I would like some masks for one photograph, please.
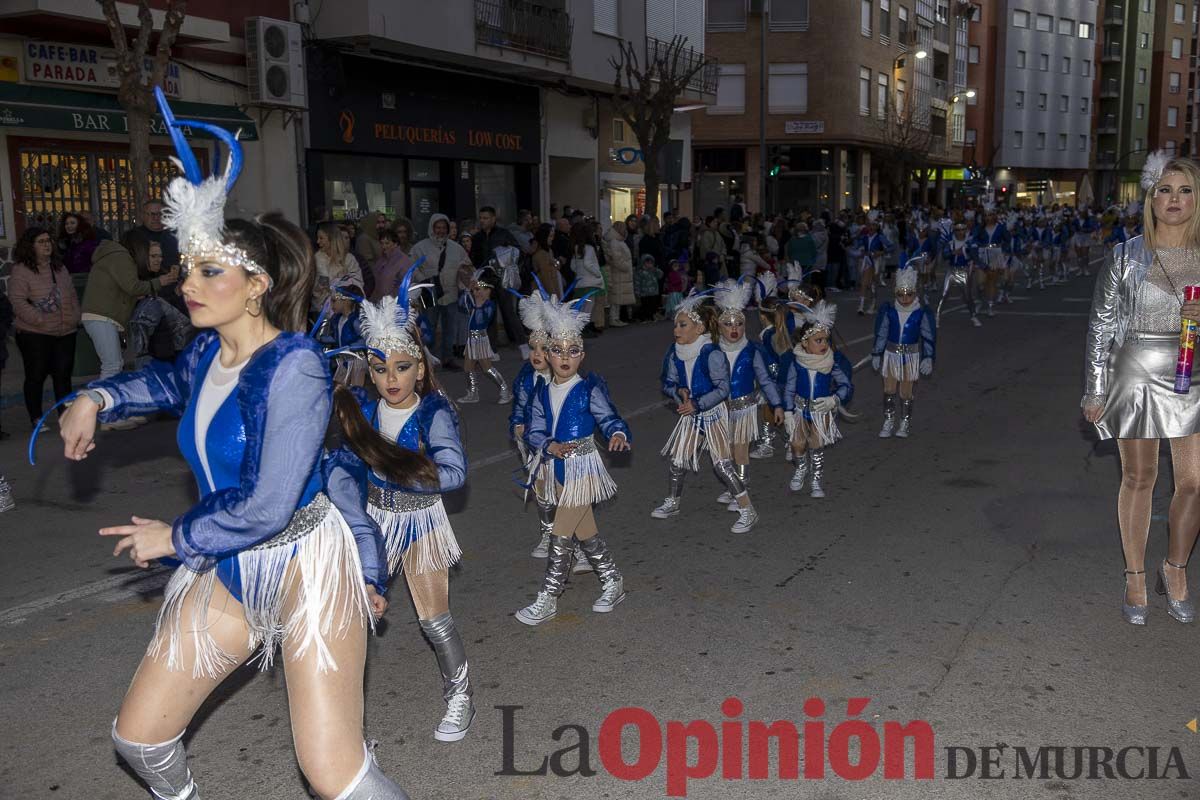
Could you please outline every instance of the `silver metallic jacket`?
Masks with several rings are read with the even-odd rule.
[[[1145,249],[1143,236],[1139,235],[1113,247],[1107,265],[1096,283],[1090,316],[1086,347],[1084,371],[1085,377],[1085,404],[1091,397],[1100,398],[1107,394],[1106,364],[1111,350],[1122,346],[1135,313],[1135,303],[1139,288],[1153,263],[1153,254]]]

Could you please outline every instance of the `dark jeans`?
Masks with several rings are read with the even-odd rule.
[[[519,345],[525,343],[524,329],[517,308],[517,299],[507,290],[497,290],[500,315],[504,328],[506,337],[511,345]]]
[[[25,376],[23,388],[26,408],[32,422],[36,422],[42,415],[42,395],[46,377],[51,377],[56,402],[61,400],[71,392],[71,377],[74,365],[76,333],[58,337],[21,331],[16,331],[16,343],[22,357]]]

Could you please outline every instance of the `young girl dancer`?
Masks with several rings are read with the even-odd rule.
[[[522,295],[517,308],[523,324],[529,330],[527,341],[530,352],[529,359],[522,367],[514,381],[512,406],[509,418],[509,433],[520,453],[523,464],[528,465],[530,455],[524,439],[528,425],[532,402],[541,385],[549,381],[552,375],[549,365],[549,335],[545,328],[545,316],[542,309],[545,299],[539,292],[526,297]],[[553,505],[545,500],[535,491],[540,527],[540,540],[531,553],[534,558],[546,558],[553,526]]]
[[[882,374],[884,386],[884,422],[879,434],[879,438],[909,437],[915,385],[920,375],[929,376],[932,372],[935,358],[936,326],[933,316],[917,298],[918,273],[910,268],[897,272],[894,303],[886,303],[881,306],[875,320],[875,338],[871,360],[872,368]],[[897,392],[899,393],[900,421],[897,429]]]
[[[168,583],[154,638],[133,679],[111,732],[118,753],[159,799],[186,800],[198,797],[181,739],[194,714],[223,680],[256,652],[265,669],[282,646],[294,745],[299,765],[314,792],[326,800],[397,800],[408,796],[380,772],[363,741],[363,679],[367,637],[374,616],[385,609],[386,570],[372,526],[351,528],[326,493],[321,454],[331,409],[329,373],[318,344],[307,335],[306,317],[315,277],[312,252],[305,234],[277,213],[252,220],[223,220],[226,195],[240,171],[241,155],[235,137],[214,124],[174,119],[160,89],[154,91],[184,174],[167,186],[164,222],[179,235],[185,279],[182,286],[194,326],[205,329],[172,365],[162,361],[94,383],[77,397],[61,423],[67,458],[81,461],[93,449],[97,419],[109,422],[157,410],[181,414],[178,442],[199,484],[201,501],[170,524],[134,516],[131,524],[102,529],[101,535],[119,537],[114,554],[126,552],[141,568],[162,557],[182,561]],[[354,406],[347,389],[335,390],[344,437],[374,468],[402,476],[411,463],[399,449],[371,439],[342,419],[343,402]],[[231,152],[226,175],[202,180],[198,165],[178,126],[203,129],[226,142]]]
[[[765,273],[758,278],[756,285],[759,318],[761,329],[758,342],[764,357],[770,379],[775,383],[777,391],[782,379],[780,372],[780,358],[783,353],[790,351],[790,339],[788,335],[787,320],[790,313],[786,305],[779,301],[777,294],[777,280],[774,273]],[[758,443],[750,453],[750,457],[756,459],[772,458],[774,454],[774,442],[776,434],[773,409],[767,404],[764,396],[760,401],[760,427]]]
[[[491,364],[500,358],[492,349],[488,335],[488,329],[497,313],[492,294],[496,284],[494,271],[481,269],[476,271],[470,290],[459,294],[460,309],[469,316],[468,325],[468,336],[465,353],[464,365],[468,386],[468,392],[457,400],[461,403],[478,403],[480,399],[476,371],[477,367],[495,383],[499,390],[498,404],[510,403],[512,399],[511,391],[500,371]]]
[[[682,302],[674,318],[675,343],[666,353],[662,375],[662,388],[664,395],[676,402],[679,421],[661,453],[670,459],[670,480],[668,497],[650,513],[655,519],[666,519],[679,514],[683,480],[687,470],[698,471],[701,451],[708,451],[716,476],[739,506],[739,517],[730,530],[738,534],[749,532],[759,519],[744,483],[740,480],[731,460],[727,400],[730,390],[729,362],[717,345],[717,315],[711,308],[701,304],[711,296],[694,292]]]
[[[953,286],[960,286],[964,303],[970,315],[971,323],[976,327],[983,327],[977,315],[975,303],[976,245],[967,236],[966,227],[963,223],[954,224],[953,235],[943,248],[943,255],[946,265],[946,275],[937,309],[937,315],[939,319],[942,307]]]
[[[719,310],[718,325],[720,336],[719,346],[727,358],[730,373],[729,426],[732,458],[735,470],[743,486],[748,486],[747,474],[751,443],[755,438],[759,413],[760,389],[773,423],[782,425],[783,413],[778,384],[768,371],[768,357],[758,343],[747,340],[744,308],[749,304],[756,282],[753,278],[739,281],[727,280],[717,286],[714,297]],[[727,489],[716,500],[731,511],[740,511],[740,506]]]
[[[854,392],[851,378],[835,360],[830,338],[836,316],[836,306],[821,301],[807,316],[807,323],[794,334],[794,355],[784,382],[784,405],[787,428],[796,465],[789,487],[793,491],[800,491],[811,474],[811,497],[825,498],[823,484],[826,448],[842,438],[837,423],[838,407],[848,402]]]
[[[630,450],[632,438],[628,427],[613,404],[604,381],[596,372],[581,377],[578,372],[585,355],[582,331],[591,319],[582,302],[560,303],[552,300],[542,306],[550,341],[549,363],[553,374],[551,380],[540,385],[532,403],[525,439],[530,451],[538,455],[531,471],[552,509],[552,529],[546,571],[535,602],[515,613],[517,621],[527,625],[539,625],[557,615],[557,600],[564,590],[573,549],[579,546],[602,582],[602,593],[592,606],[594,613],[610,613],[625,597],[622,576],[604,540],[598,534],[592,505],[612,498],[617,490],[594,443],[597,430],[608,440],[607,447],[610,452]]]
[[[860,301],[857,313],[861,316],[868,311],[875,312],[877,293],[876,281],[878,276],[878,267],[883,265],[886,255],[895,249],[895,245],[880,233],[875,222],[868,222],[856,245],[861,252],[861,262],[859,278]],[[869,294],[871,301],[869,310],[864,308]]]

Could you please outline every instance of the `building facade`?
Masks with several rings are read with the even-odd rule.
[[[1102,203],[1126,203],[1140,198],[1139,177],[1148,149],[1151,101],[1151,76],[1155,38],[1155,0],[1104,0],[1101,11],[1102,36],[1098,53],[1100,64],[1098,95],[1100,103],[1096,126],[1098,140],[1095,159],[1097,200]]]
[[[1183,152],[1187,135],[1189,101],[1188,96],[1189,80],[1193,58],[1193,17],[1196,8],[1192,0],[1168,0],[1156,4],[1150,80],[1150,110],[1147,140],[1147,149],[1151,151],[1161,149],[1173,154]]]

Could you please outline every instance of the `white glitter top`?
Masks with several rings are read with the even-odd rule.
[[[1179,333],[1181,324],[1180,306],[1183,301],[1183,288],[1189,285],[1200,285],[1200,253],[1191,248],[1161,248],[1157,251],[1157,257],[1138,290],[1131,330],[1140,333]]]

